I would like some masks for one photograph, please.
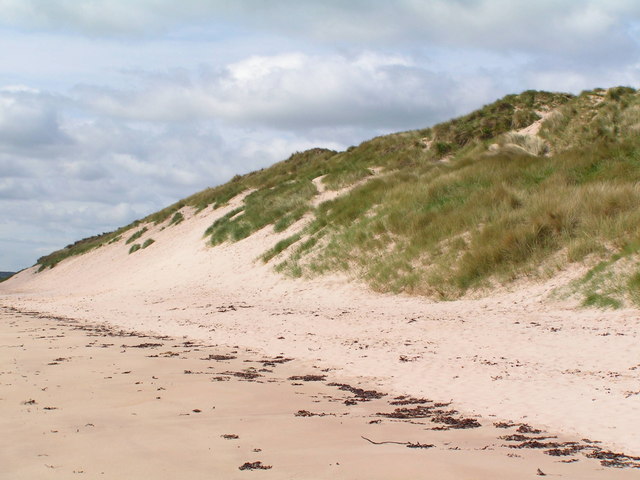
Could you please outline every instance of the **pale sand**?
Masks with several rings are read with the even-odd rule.
[[[192,342],[184,339],[133,335],[98,325],[64,319],[44,318],[3,309],[0,314],[0,430],[0,478],[21,479],[111,478],[196,479],[408,479],[429,478],[465,480],[537,478],[538,469],[550,476],[586,479],[637,479],[637,470],[602,468],[598,462],[579,453],[566,457],[551,457],[538,450],[508,448],[505,444],[518,445],[498,437],[515,433],[517,426],[499,429],[484,421],[484,427],[462,430],[435,431],[431,418],[391,419],[376,414],[393,412],[397,408],[415,408],[415,404],[397,407],[389,395],[363,402],[349,392],[330,385],[336,374],[310,363],[287,361],[283,357],[267,358],[257,352]],[[339,378],[351,386],[368,388],[364,378]],[[271,469],[239,470],[242,465],[255,462]],[[260,375],[248,380],[232,375],[248,373]],[[408,442],[429,448],[406,448]],[[569,438],[553,438],[545,441],[564,442]],[[400,442],[375,445],[365,439],[375,442]],[[311,375],[303,380],[291,377]],[[357,399],[353,406],[344,401]],[[527,435],[536,438],[546,433]]]
[[[283,354],[337,369],[342,376],[359,375],[375,378],[380,388],[395,394],[410,394],[453,403],[460,410],[494,420],[524,422],[566,435],[603,441],[609,448],[640,455],[640,351],[637,347],[640,330],[640,316],[637,310],[600,311],[576,309],[572,303],[549,303],[545,296],[564,278],[487,298],[434,304],[419,298],[375,294],[356,284],[337,277],[325,277],[318,280],[290,280],[276,274],[255,258],[292,231],[274,234],[270,227],[236,244],[209,248],[202,239],[203,232],[214,220],[238,205],[239,198],[227,207],[194,215],[185,209],[186,220],[175,227],[153,226],[142,239],[153,237],[156,243],[129,256],[124,240],[62,263],[51,270],[37,274],[31,268],[0,285],[0,304],[91,321],[108,322],[125,328],[258,349],[268,355]]]

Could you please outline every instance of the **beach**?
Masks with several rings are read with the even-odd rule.
[[[184,209],[185,221],[175,226],[147,225],[155,244],[130,256],[124,239],[40,272],[31,267],[0,285],[3,336],[3,373],[2,417],[7,424],[2,464],[11,464],[12,478],[39,478],[31,470],[53,465],[43,476],[80,469],[94,475],[125,475],[118,468],[142,468],[128,477],[154,475],[174,479],[179,467],[189,477],[245,478],[240,466],[259,461],[274,468],[253,472],[269,478],[430,478],[434,470],[439,478],[528,478],[547,471],[570,478],[638,478],[636,457],[640,456],[640,354],[637,349],[640,321],[637,311],[582,309],[568,301],[549,301],[549,293],[566,278],[556,277],[544,284],[525,284],[481,298],[445,302],[372,292],[352,279],[334,276],[295,280],[278,274],[258,256],[285,235],[267,228],[237,243],[208,247],[201,237],[207,226],[235,207],[233,201],[227,207],[198,213]],[[101,412],[65,419],[65,430],[53,420],[79,409],[63,404],[90,387],[84,393]],[[345,406],[348,394],[330,382],[385,393],[383,397]],[[482,427],[435,430],[434,418],[475,419]],[[244,372],[248,367],[274,369],[251,381],[224,372]],[[98,437],[103,441],[105,456],[84,463],[87,445],[97,445]],[[391,405],[397,397],[427,400],[424,404]],[[294,360],[266,368],[260,361],[280,357]],[[326,375],[322,381],[287,380],[293,376]],[[204,361],[207,356],[234,353],[234,360]],[[122,348],[122,344],[163,343],[158,347]],[[414,409],[403,418],[393,418],[396,407]],[[600,452],[622,453],[627,457],[597,458]],[[213,422],[203,431],[193,429],[207,418]],[[224,434],[239,435],[240,443],[224,439]],[[407,448],[409,443],[435,446],[427,448]],[[543,452],[560,448],[560,458]],[[535,448],[511,448],[530,441]],[[85,336],[99,326],[98,338]],[[130,454],[136,460],[112,461]],[[112,345],[86,347],[93,342]],[[64,431],[68,443],[58,441]],[[90,446],[91,454],[104,449]],[[199,444],[188,449],[189,439]],[[103,425],[103,431],[86,425]],[[229,380],[211,381],[219,375]],[[145,424],[131,423],[147,417]]]
[[[535,478],[541,472],[566,478],[637,478],[637,469],[604,468],[598,459],[585,456],[599,448],[597,444],[578,441],[582,449],[564,457],[545,454],[542,448],[512,448],[523,443],[522,438],[546,438],[538,441],[562,444],[561,449],[571,448],[576,440],[516,424],[497,428],[490,419],[457,413],[455,404],[438,404],[426,398],[397,397],[383,391],[373,378],[343,376],[330,369],[282,356],[265,356],[261,352],[151,334],[119,330],[106,325],[3,309],[0,318],[2,371],[0,377],[0,406],[3,435],[1,454],[3,478],[22,479],[47,478],[232,478],[341,478],[350,479],[429,478],[456,479]],[[475,426],[462,428],[446,417]],[[510,435],[520,435],[520,441],[504,440]]]

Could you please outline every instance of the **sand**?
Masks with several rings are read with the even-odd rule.
[[[313,364],[280,356],[266,357],[258,352],[188,340],[115,330],[109,326],[4,310],[0,313],[1,369],[0,378],[1,477],[14,479],[65,478],[226,478],[400,479],[409,478],[470,479],[518,479],[538,477],[538,471],[563,478],[610,479],[637,478],[637,470],[603,468],[598,461],[584,456],[598,448],[596,444],[579,442],[585,450],[561,458],[544,454],[542,450],[509,448],[523,443],[499,438],[518,433],[519,424],[497,429],[492,423],[453,412],[453,405],[436,405],[427,399],[395,398],[371,387],[370,378],[347,378]],[[434,422],[438,411],[447,412],[447,418],[483,422],[479,428],[451,429],[447,423]],[[380,414],[429,407],[430,417],[397,419]],[[552,437],[539,441],[561,443],[574,441],[567,437],[557,438],[546,432],[530,432],[525,438]]]
[[[129,256],[125,239],[82,256],[66,260],[53,269],[38,273],[30,268],[0,285],[0,305],[90,323],[104,323],[131,331],[148,332],[223,346],[237,346],[268,356],[284,355],[331,372],[335,378],[365,378],[372,387],[393,396],[410,395],[452,405],[466,416],[480,419],[483,426],[498,421],[523,422],[563,438],[601,440],[602,446],[631,455],[640,455],[640,351],[637,347],[640,330],[640,316],[637,310],[600,311],[579,309],[570,302],[552,302],[547,297],[550,290],[567,279],[560,276],[547,284],[526,286],[483,299],[436,303],[417,298],[377,294],[350,280],[336,276],[304,281],[284,278],[256,259],[260,254],[291,233],[291,229],[275,235],[269,227],[238,243],[210,248],[201,237],[212,221],[239,205],[239,197],[226,208],[195,213],[185,208],[185,221],[176,226],[152,225],[140,241],[153,237],[156,243]],[[422,468],[450,468],[445,451],[441,447],[438,455],[419,456]],[[273,469],[260,472],[277,478],[322,478],[329,472],[310,468],[293,477]],[[353,456],[364,448],[358,426]],[[599,461],[582,458],[569,467],[590,463],[601,469]],[[365,448],[395,448],[409,456],[404,446],[372,445]],[[526,478],[506,469],[498,478]],[[502,454],[499,468],[506,468],[511,458]],[[305,441],[320,434],[320,429],[312,429]],[[469,471],[478,473],[484,467],[474,464]],[[617,473],[609,467],[602,478]],[[466,464],[457,456],[453,464]],[[588,478],[581,473],[569,478]],[[548,459],[542,452],[537,458]]]

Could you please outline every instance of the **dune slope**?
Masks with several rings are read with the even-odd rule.
[[[285,354],[353,375],[373,377],[390,392],[423,396],[439,401],[453,400],[458,409],[494,420],[524,421],[569,434],[596,439],[628,453],[640,453],[640,399],[638,338],[640,319],[636,310],[605,311],[576,309],[574,304],[548,301],[547,295],[562,279],[526,286],[488,298],[437,303],[416,297],[375,293],[349,279],[334,275],[302,280],[282,277],[258,258],[268,246],[289,234],[266,227],[239,242],[210,247],[202,239],[205,229],[242,203],[243,195],[237,196],[226,207],[194,213],[189,207],[182,209],[185,220],[175,225],[149,223],[139,242],[152,238],[154,243],[131,254],[125,238],[82,255],[70,258],[53,268],[38,273],[34,266],[0,285],[1,305],[94,322],[105,322],[135,331],[148,331],[258,349],[269,355]],[[290,228],[304,228],[304,219]]]

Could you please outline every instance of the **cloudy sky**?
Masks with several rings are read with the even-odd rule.
[[[640,2],[634,0],[47,0],[0,0],[0,270],[15,270],[32,265],[38,257],[81,238],[117,228],[199,190],[225,182],[236,173],[245,173],[283,159],[293,152],[316,146],[341,149],[383,133],[425,127],[471,110],[505,95],[533,88],[577,93],[584,89],[621,85],[640,87]]]

